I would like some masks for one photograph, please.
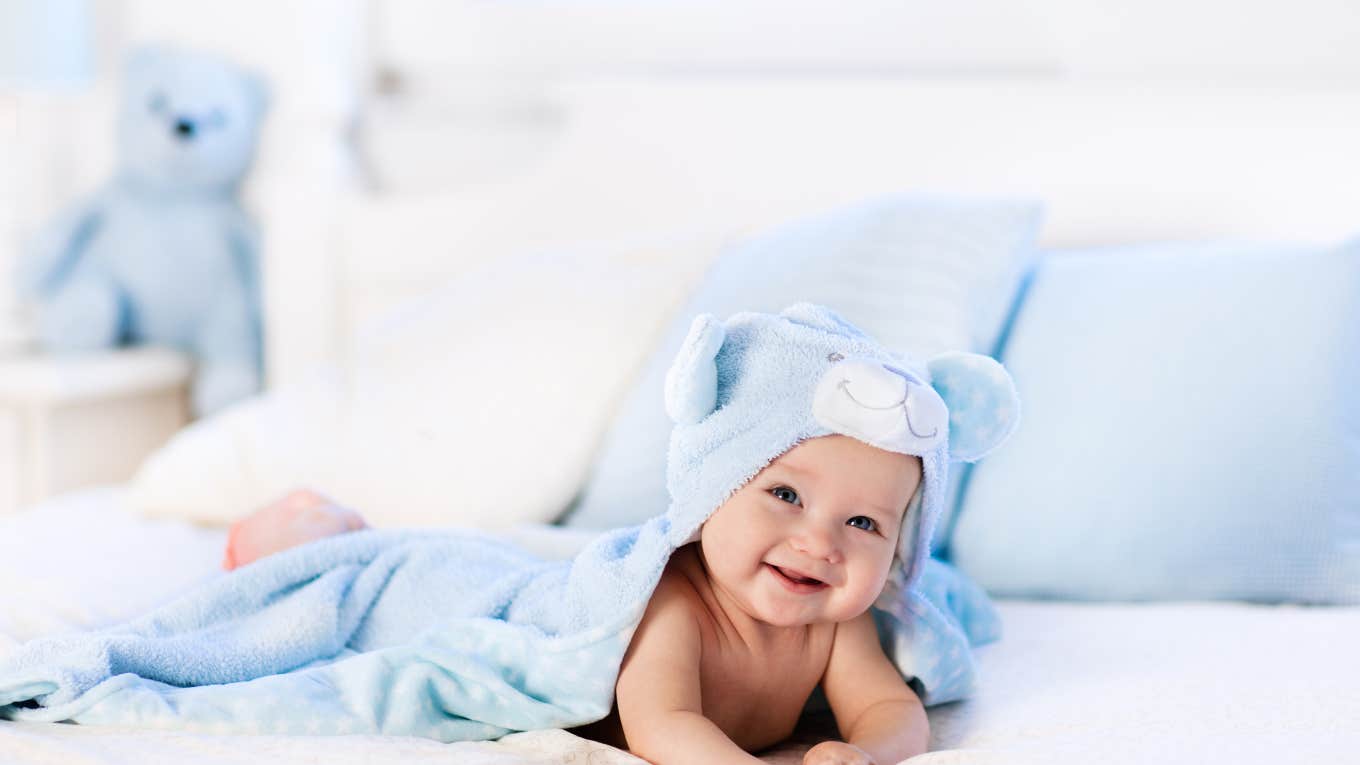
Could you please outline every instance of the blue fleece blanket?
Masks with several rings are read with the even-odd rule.
[[[664,515],[639,526],[604,533],[569,561],[545,561],[510,543],[481,533],[364,531],[333,537],[280,553],[215,580],[141,619],[97,632],[51,637],[30,642],[0,663],[0,718],[126,725],[226,733],[384,733],[452,741],[496,738],[508,732],[579,725],[606,716],[625,649],[671,553],[693,530],[673,527]],[[901,607],[875,613],[893,659],[931,703],[959,698],[970,689],[973,667],[968,644],[994,638],[997,623],[985,596],[943,564],[931,561],[907,597],[896,598]]]

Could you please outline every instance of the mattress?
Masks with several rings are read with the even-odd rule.
[[[931,708],[932,750],[911,763],[1247,763],[1360,762],[1360,609],[1211,603],[1124,604],[999,601],[1005,632],[1002,641],[979,649],[981,689],[971,700]],[[0,655],[31,637],[118,622],[138,614],[219,573],[224,531],[135,517],[124,509],[122,488],[105,488],[66,495],[17,515],[0,519]],[[558,730],[513,734],[496,741],[446,744],[420,739],[379,736],[226,736],[154,730],[0,722],[0,763],[206,763],[251,761],[352,763],[382,761],[494,764],[564,763],[602,765],[643,762],[625,753]],[[566,557],[591,535],[552,527],[524,527],[509,535],[544,556]],[[770,761],[801,762],[798,740],[763,757]],[[809,719],[799,736],[804,741],[827,729],[828,718]]]

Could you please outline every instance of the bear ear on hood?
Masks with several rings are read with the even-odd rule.
[[[676,424],[695,424],[715,410],[717,397],[717,374],[716,357],[726,336],[723,324],[712,314],[701,314],[694,319],[678,354],[667,373],[665,383],[665,401],[667,414]]]
[[[1008,438],[1018,425],[1020,412],[1019,399],[1012,378],[1001,364],[988,356],[965,352],[951,351],[932,357],[928,363],[932,386],[945,402],[949,412],[949,453],[952,460],[975,462],[996,448]]]

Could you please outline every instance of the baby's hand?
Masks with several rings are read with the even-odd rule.
[[[297,490],[231,525],[222,567],[229,571],[276,552],[307,542],[345,532],[366,528],[366,523],[355,511],[340,507],[324,496],[309,490]]]
[[[825,741],[814,746],[807,751],[803,759],[803,765],[876,765],[872,757],[865,751],[851,744],[838,741]]]

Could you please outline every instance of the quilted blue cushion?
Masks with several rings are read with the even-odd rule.
[[[949,558],[994,595],[1081,599],[1237,599],[1268,602],[1360,603],[1360,244],[1358,240],[1340,248],[1236,243],[1163,244],[1051,255],[1041,260],[1001,355],[1021,394],[1023,413],[1019,428],[1005,448],[973,467],[948,549]]]

